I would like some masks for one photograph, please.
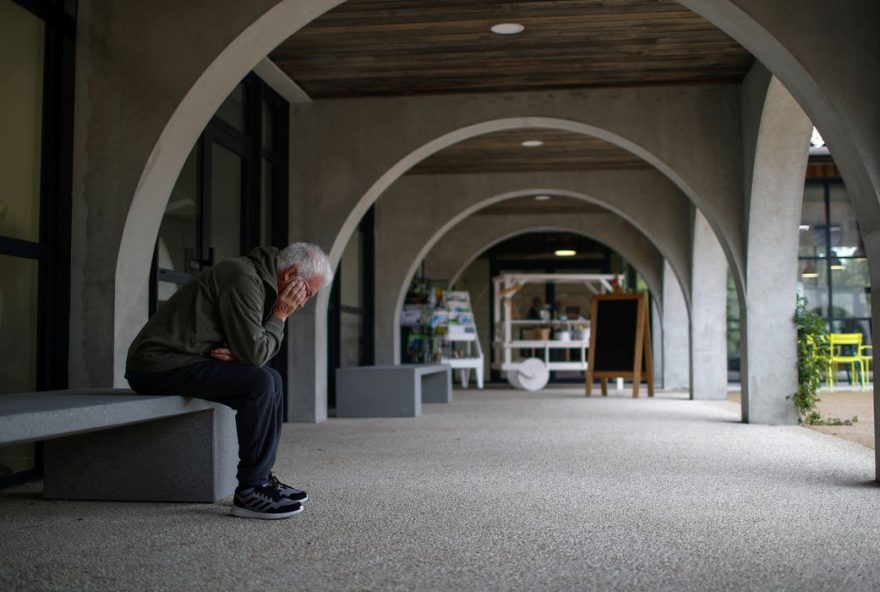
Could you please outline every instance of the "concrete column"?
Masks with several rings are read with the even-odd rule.
[[[652,319],[652,352],[655,384],[661,388],[665,388],[663,363],[664,358],[663,343],[663,333],[662,324],[663,318],[659,306],[655,300],[651,309]]]
[[[797,333],[792,319],[796,302],[797,277],[798,233],[810,135],[812,124],[785,88],[773,77],[767,86],[754,151],[754,163],[751,173],[746,275],[746,300],[740,325],[744,327],[742,343],[744,420],[752,423],[781,424],[797,424],[797,414],[792,402],[785,399],[798,389],[796,341]]]
[[[728,265],[721,247],[709,224],[699,211],[695,211],[694,216],[691,313],[691,359],[692,399],[725,399],[727,394],[726,299]]]
[[[872,317],[872,343],[876,345],[873,349],[872,371],[876,373],[880,359],[880,323],[875,321],[880,318],[880,231],[871,233],[863,233],[863,239],[868,259],[871,282],[871,295]],[[873,383],[875,433],[875,479],[880,482],[880,430],[880,392],[880,386],[875,378]]]
[[[687,306],[681,286],[668,262],[664,260],[663,280],[662,358],[663,370],[663,385],[665,389],[689,389],[691,385],[690,374],[690,326]]]
[[[288,384],[289,420],[296,422],[321,422],[327,419],[327,333],[326,312],[319,319],[317,302],[313,301],[289,318],[287,331],[289,343],[288,352],[288,366],[291,378]],[[329,300],[329,289],[320,291],[315,300],[322,299]]]

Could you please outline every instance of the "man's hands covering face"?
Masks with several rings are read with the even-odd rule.
[[[310,295],[305,281],[296,278],[284,287],[278,297],[273,307],[272,315],[284,322],[291,314],[305,305]]]

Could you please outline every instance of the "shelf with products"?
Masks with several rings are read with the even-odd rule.
[[[467,386],[471,369],[475,371],[477,387],[483,389],[483,380],[484,358],[479,341],[469,294],[465,291],[444,291],[442,304],[435,309],[432,324],[436,320],[440,341],[441,363],[450,365],[454,370],[458,370],[463,388]]]
[[[405,304],[401,317],[404,347],[403,358],[406,363],[444,363],[457,370],[463,387],[469,383],[470,371],[474,369],[478,388],[483,388],[484,357],[481,348],[468,292],[459,291],[445,291],[431,289],[424,302]]]

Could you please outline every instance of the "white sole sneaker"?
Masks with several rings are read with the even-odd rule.
[[[272,513],[255,511],[233,505],[231,512],[231,515],[239,517],[246,518],[270,520],[287,518],[300,513],[305,509],[301,504],[297,509],[285,512],[276,512]]]

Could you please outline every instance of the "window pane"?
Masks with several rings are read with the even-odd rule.
[[[31,391],[36,390],[37,330],[38,274],[38,263],[33,260],[0,255],[0,336],[0,393],[10,393]]]
[[[844,185],[840,183],[833,183],[829,185],[831,249],[833,254],[839,257],[864,256],[865,254],[855,213],[852,208]]]
[[[810,257],[825,256],[827,251],[826,244],[826,214],[825,210],[824,185],[812,183],[805,186],[800,230],[799,234],[800,238],[799,257]]]
[[[213,143],[211,147],[212,153],[211,188],[211,245],[214,249],[214,262],[217,263],[226,259],[240,256],[241,252],[240,242],[241,228],[240,222],[243,161],[241,157],[219,144]]]
[[[832,261],[832,289],[833,317],[838,319],[856,317],[871,317],[868,293],[870,282],[867,260],[862,258],[860,259],[840,259],[839,262]]]
[[[828,315],[828,285],[826,260],[807,259],[799,261],[798,293],[807,299],[807,309],[814,312],[827,319]]]
[[[274,112],[271,104],[267,100],[263,99],[262,104],[262,143],[263,147],[270,150],[273,148],[274,142],[273,128],[275,121]]]
[[[341,305],[358,308],[362,308],[362,260],[361,256],[362,248],[362,233],[359,228],[352,236],[343,254],[340,267],[341,297]]]
[[[242,132],[246,132],[245,121],[245,90],[243,84],[239,84],[230,94],[220,107],[217,113],[218,117],[236,129]]]
[[[158,247],[158,266],[162,269],[184,272],[194,271],[187,267],[188,261],[197,258],[198,203],[197,198],[197,157],[198,147],[192,150],[181,172],[173,189],[160,227]],[[160,292],[160,301],[164,300]]]
[[[44,47],[44,25],[41,20],[8,0],[0,0],[0,78],[2,85],[0,96],[0,177],[0,235],[35,242],[39,241],[42,110]]]
[[[265,159],[261,159],[261,190],[260,243],[264,245],[268,244],[272,244],[271,230],[272,226],[271,222],[273,214],[272,209],[272,196],[274,191],[273,182],[273,171],[272,164]]]

